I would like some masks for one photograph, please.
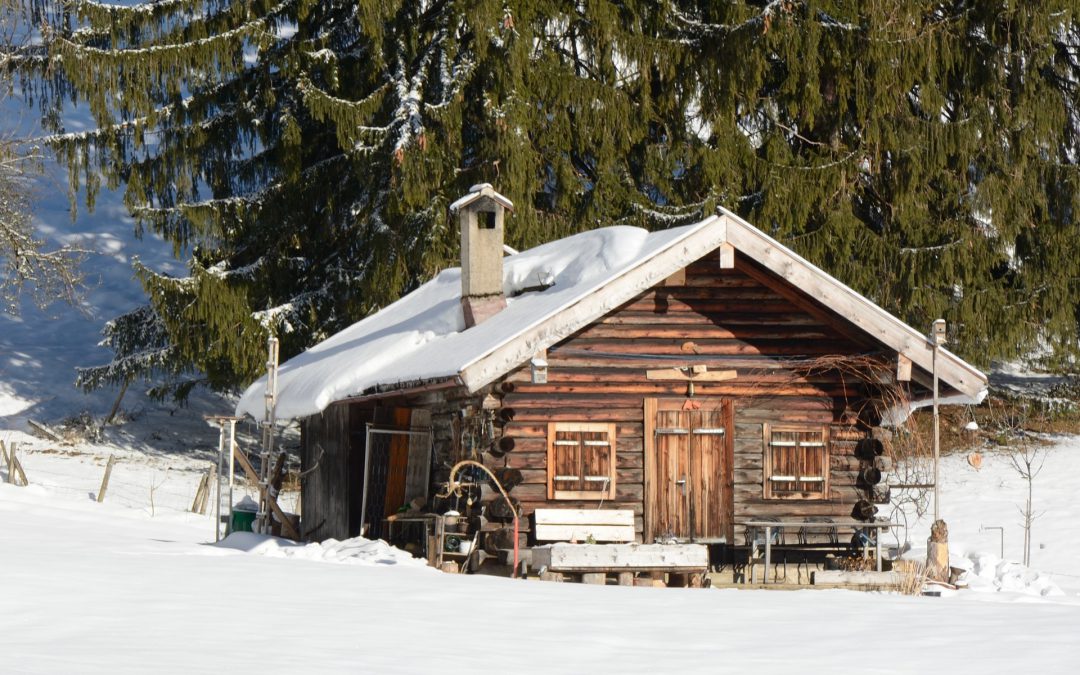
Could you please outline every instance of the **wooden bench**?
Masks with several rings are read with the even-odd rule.
[[[531,550],[531,566],[541,571],[541,578],[559,580],[565,575],[579,577],[585,583],[605,584],[609,575],[617,575],[619,585],[635,585],[636,574],[650,574],[648,585],[664,585],[663,577],[670,574],[673,585],[698,586],[702,584],[709,563],[707,546],[695,544],[635,544],[634,517],[631,510],[537,509],[533,515],[533,531],[536,542],[549,542]]]
[[[585,543],[613,542],[626,543],[635,541],[634,516],[632,510],[598,509],[591,510],[579,509],[536,509],[532,517],[532,528],[536,542],[562,542]]]

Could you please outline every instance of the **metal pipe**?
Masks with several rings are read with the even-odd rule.
[[[227,533],[231,528],[233,513],[235,473],[235,464],[236,442],[235,434],[236,418],[229,420],[230,429],[229,432],[229,472],[228,495],[228,524],[226,529]]]
[[[219,447],[217,469],[215,477],[216,485],[215,529],[215,542],[220,542],[221,522],[221,475],[223,472],[225,437],[225,431],[224,422],[219,420],[218,424],[219,428]]]
[[[939,380],[937,370],[937,360],[940,347],[945,341],[946,325],[944,319],[937,319],[932,324],[930,338],[932,346],[933,407],[933,426],[934,488],[933,496],[934,508],[934,522],[940,521],[939,500],[939,474],[940,452],[939,421]]]
[[[934,500],[934,522],[940,520],[939,503],[939,457],[940,453],[939,440],[939,387],[936,366],[938,348],[935,342],[933,350],[933,443],[934,469],[934,481],[933,479],[934,490],[933,494]]]
[[[363,487],[361,511],[361,536],[366,534],[364,527],[366,523],[366,509],[369,496],[368,492],[369,486],[370,465],[372,430],[372,423],[365,423],[365,453],[363,479]]]
[[[1004,526],[980,526],[980,531],[991,530],[999,530],[999,535],[1000,541],[999,558],[1004,558]]]

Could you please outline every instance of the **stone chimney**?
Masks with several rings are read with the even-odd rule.
[[[503,249],[505,212],[514,210],[512,202],[496,192],[490,184],[484,183],[471,187],[468,194],[451,204],[450,211],[459,214],[461,245],[461,270],[462,288],[461,301],[466,328],[471,328],[494,315],[507,306],[503,290]]]

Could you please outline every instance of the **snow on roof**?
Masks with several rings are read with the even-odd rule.
[[[903,355],[928,374],[935,367],[941,381],[962,396],[956,402],[979,403],[986,394],[987,376],[946,349],[935,350],[922,334],[734,214],[721,208],[718,214],[688,226],[651,233],[639,228],[620,226],[589,231],[505,257],[503,287],[509,306],[484,322],[465,331],[461,303],[461,268],[449,268],[402,299],[289,360],[279,369],[277,418],[293,419],[317,414],[333,402],[367,393],[377,387],[390,388],[454,378],[473,392],[682,268],[725,243],[816,300],[878,342]],[[236,415],[263,415],[265,376],[247,388],[236,408]],[[482,184],[476,189],[487,193],[491,187]]]
[[[597,288],[689,234],[717,220],[713,217],[694,225],[652,233],[640,228],[622,226],[610,227],[578,234],[504,258],[504,289],[508,306],[496,315],[466,331],[461,308],[461,268],[449,268],[405,297],[285,362],[279,369],[276,417],[290,420],[317,414],[333,402],[361,394],[377,386],[452,378],[476,359],[496,349],[538,321],[556,314]],[[263,416],[265,376],[250,386],[237,404],[236,415]],[[521,289],[553,282],[546,290],[520,293]]]
[[[496,191],[490,183],[482,183],[471,186],[468,193],[451,204],[449,207],[451,213],[455,212],[464,207],[476,201],[486,197],[512,211],[514,208],[513,203],[507,198]]]

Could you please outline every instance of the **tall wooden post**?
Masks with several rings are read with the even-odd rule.
[[[115,462],[115,457],[111,454],[108,459],[102,481],[96,501],[99,503],[103,502],[108,487],[112,469]]]
[[[263,423],[262,444],[259,487],[260,493],[259,510],[257,516],[257,532],[264,534],[271,534],[269,491],[270,466],[274,445],[274,428],[276,421],[277,374],[279,354],[279,343],[276,337],[269,337],[268,342],[267,379],[265,395],[265,415]]]

